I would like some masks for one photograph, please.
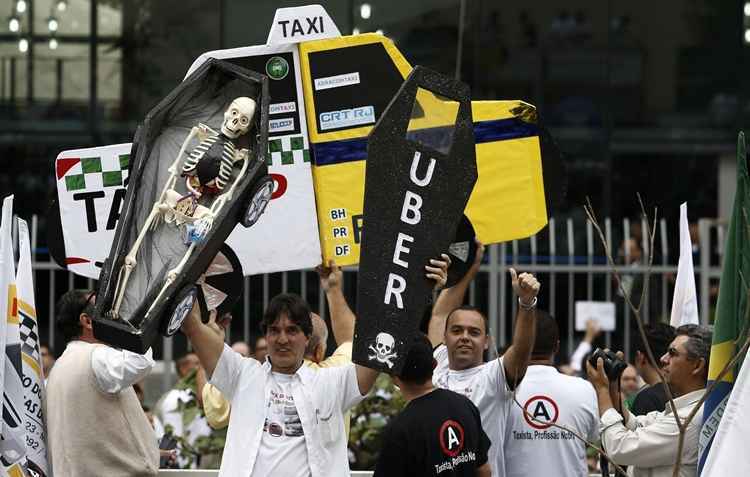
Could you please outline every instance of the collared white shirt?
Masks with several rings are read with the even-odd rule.
[[[79,340],[73,340],[66,346],[70,347],[87,346],[95,346],[91,356],[91,365],[97,386],[102,392],[115,394],[143,379],[149,374],[154,364],[152,356],[152,351],[149,347],[146,353],[142,355],[125,350],[114,348],[104,344],[94,344]]]
[[[570,429],[592,441],[599,440],[599,424],[597,400],[594,388],[588,381],[560,373],[554,366],[542,365],[529,365],[516,393],[516,400],[511,407],[506,431],[504,452],[506,477],[546,476],[567,477],[588,477],[586,458],[586,444],[571,433],[551,425],[556,424]]]
[[[627,428],[622,422],[622,416],[613,408],[608,409],[601,417],[602,441],[605,450],[617,464],[630,466],[627,473],[633,477],[671,477],[678,448],[679,431],[669,402],[663,412],[655,411],[643,416],[634,416],[628,411]],[[697,473],[698,453],[698,439],[703,417],[702,406],[688,425],[682,452],[682,466],[679,473],[680,477],[695,477]],[[674,399],[678,416],[684,421],[704,394],[706,389],[700,389]]]
[[[479,409],[483,428],[492,443],[488,455],[493,477],[505,477],[503,445],[507,418],[512,400],[512,393],[508,387],[502,357],[466,370],[449,370],[448,354],[446,345],[440,345],[434,350],[434,355],[437,365],[433,373],[433,384],[437,387],[450,390],[463,395],[470,399]]]
[[[304,432],[311,477],[349,477],[347,440],[344,428],[343,413],[364,399],[359,390],[354,364],[314,370],[302,365],[294,374],[293,397]],[[271,377],[271,361],[261,364],[253,358],[243,358],[226,344],[210,381],[231,403],[232,411],[219,475],[225,477],[251,476],[258,454],[266,415],[267,391]]]

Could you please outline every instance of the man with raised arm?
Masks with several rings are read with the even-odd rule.
[[[462,305],[466,290],[479,269],[484,248],[480,243],[474,263],[467,273],[456,285],[441,292],[436,301],[428,328],[430,341],[435,348],[434,356],[438,364],[432,377],[435,386],[463,394],[475,404],[480,412],[484,428],[492,443],[489,453],[489,459],[493,477],[505,476],[503,449],[506,421],[513,402],[512,392],[524,376],[529,361],[535,338],[535,310],[540,284],[533,275],[526,273],[518,275],[515,269],[510,269],[513,289],[518,298],[518,311],[512,344],[502,357],[485,363],[482,355],[491,345],[487,317],[475,308]]]
[[[338,345],[331,356],[326,357],[328,334],[328,329],[324,320],[317,313],[311,313],[312,331],[304,356],[304,364],[314,369],[345,365],[351,363],[355,316],[347,306],[343,307],[339,304],[345,301],[342,288],[343,282],[343,272],[332,259],[327,267],[318,266],[318,273],[320,278],[321,288],[325,291],[329,307],[334,338]],[[207,384],[202,388],[203,408],[210,426],[215,429],[222,429],[228,425],[231,409],[230,403],[214,385]],[[349,412],[343,417],[348,436],[349,425]],[[229,323],[223,322],[220,327],[225,328]],[[264,362],[265,359],[257,361]]]
[[[182,327],[212,382],[230,401],[232,408],[220,476],[244,475],[254,477],[271,475],[325,477],[349,477],[347,445],[343,419],[343,413],[362,400],[372,386],[378,374],[376,370],[353,364],[315,370],[303,365],[304,354],[312,332],[311,312],[306,302],[296,295],[282,294],[270,301],[261,324],[269,349],[269,358],[262,364],[251,358],[244,358],[224,344],[222,330],[212,321],[204,325],[195,306]],[[439,274],[439,286],[445,283],[447,263],[441,262],[432,274]]]

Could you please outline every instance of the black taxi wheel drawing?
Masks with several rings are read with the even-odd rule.
[[[170,320],[166,321],[166,328],[163,332],[163,335],[169,337],[174,335],[180,328],[182,324],[192,310],[193,304],[197,301],[200,307],[201,317],[207,316],[207,311],[205,306],[205,302],[202,298],[200,288],[195,285],[187,285],[180,290],[173,301],[171,308],[171,313],[168,314]]]
[[[241,219],[240,222],[244,227],[248,228],[255,224],[264,212],[273,195],[274,184],[273,180],[270,176],[266,176],[258,181],[251,195],[251,199],[246,210]]]

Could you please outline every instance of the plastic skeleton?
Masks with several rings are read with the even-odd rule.
[[[203,124],[193,127],[184,142],[175,160],[168,169],[170,175],[158,200],[153,207],[129,253],[125,257],[123,266],[120,270],[112,315],[117,317],[131,273],[138,263],[136,257],[146,233],[158,229],[162,219],[165,223],[183,227],[185,241],[189,248],[177,266],[167,272],[165,283],[153,303],[159,302],[166,290],[181,272],[195,248],[208,234],[216,217],[227,202],[231,200],[236,187],[246,174],[249,161],[248,149],[238,149],[234,141],[246,133],[251,126],[256,106],[255,100],[245,97],[237,97],[225,111],[220,133]],[[201,142],[189,153],[179,174],[178,166],[188,144],[195,136]],[[187,192],[184,196],[174,189],[179,175],[185,176]],[[197,201],[206,194],[215,195],[214,201],[208,208]],[[227,189],[235,163],[242,162],[240,171]]]

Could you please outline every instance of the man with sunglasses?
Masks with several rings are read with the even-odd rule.
[[[159,451],[153,430],[133,388],[133,384],[144,378],[154,365],[151,350],[143,355],[113,348],[96,340],[93,334],[92,320],[95,298],[93,291],[73,290],[63,295],[57,304],[56,325],[68,343],[61,357],[57,360],[48,377],[44,404],[48,438],[48,448],[51,464],[57,476],[157,476],[159,464]]]
[[[624,410],[616,385],[611,387],[603,366],[603,360],[599,357],[596,368],[587,362],[588,377],[596,390],[602,429],[601,434],[603,448],[616,464],[631,466],[628,473],[634,477],[645,476],[654,477],[671,476],[678,449],[679,430],[674,417],[674,411],[684,421],[698,403],[705,392],[708,370],[712,333],[708,327],[695,325],[684,325],[676,329],[676,336],[661,359],[663,366],[662,370],[673,397],[676,410],[667,402],[664,412],[654,411],[644,416],[634,416],[625,409],[624,417],[620,410]],[[688,424],[681,456],[682,464],[679,475],[683,477],[694,477],[697,473],[698,451],[698,440],[703,413],[702,407]]]

